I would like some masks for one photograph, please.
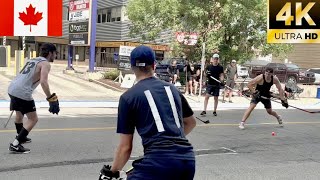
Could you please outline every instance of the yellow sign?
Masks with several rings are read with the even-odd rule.
[[[162,45],[146,44],[140,43],[130,42],[126,42],[126,46],[132,46],[137,47],[135,46],[143,45],[148,46],[154,50],[163,51],[167,51],[168,47],[167,45]]]
[[[320,0],[268,0],[268,18],[267,41],[269,43],[320,43],[320,20],[319,22],[320,14]]]
[[[124,45],[126,43],[122,42],[96,42],[96,47],[119,47]]]

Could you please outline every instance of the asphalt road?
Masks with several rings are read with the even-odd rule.
[[[204,120],[210,119],[211,124],[205,124],[199,121],[196,128],[188,137],[198,154],[195,180],[228,179],[242,179],[246,180],[271,179],[287,180],[300,179],[319,179],[320,175],[320,114],[310,114],[294,110],[278,110],[283,117],[285,125],[282,129],[277,125],[277,121],[263,110],[255,110],[249,119],[245,130],[240,130],[237,126],[243,114],[244,110],[226,110],[218,112],[218,117],[213,117],[210,111]],[[104,163],[111,164],[118,137],[115,132],[116,120],[115,109],[71,109],[56,116],[48,114],[46,109],[39,109],[40,121],[30,135],[34,142],[24,145],[31,149],[31,153],[19,155],[8,153],[8,145],[16,135],[13,122],[9,124],[8,129],[0,128],[0,180],[24,179],[31,180],[39,179],[46,180],[69,179],[86,180],[98,178],[98,173]],[[132,158],[142,155],[142,149],[139,136],[135,136]],[[6,120],[5,116],[0,116],[0,124]],[[125,168],[129,168],[131,163],[128,163]],[[274,131],[276,136],[271,136]],[[195,112],[197,116],[201,112]]]

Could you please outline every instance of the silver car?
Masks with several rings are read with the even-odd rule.
[[[315,76],[315,80],[314,84],[320,84],[320,68],[311,68],[306,71],[313,72]]]

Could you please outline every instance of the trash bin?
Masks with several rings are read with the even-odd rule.
[[[317,94],[316,98],[319,98],[320,100],[320,86],[317,86]]]

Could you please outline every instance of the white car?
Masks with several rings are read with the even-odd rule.
[[[249,76],[249,72],[248,67],[246,67],[238,65],[237,67],[237,71],[238,77],[240,77],[245,78]]]
[[[315,80],[314,84],[320,84],[320,68],[311,68],[306,71],[313,72],[315,76]]]

